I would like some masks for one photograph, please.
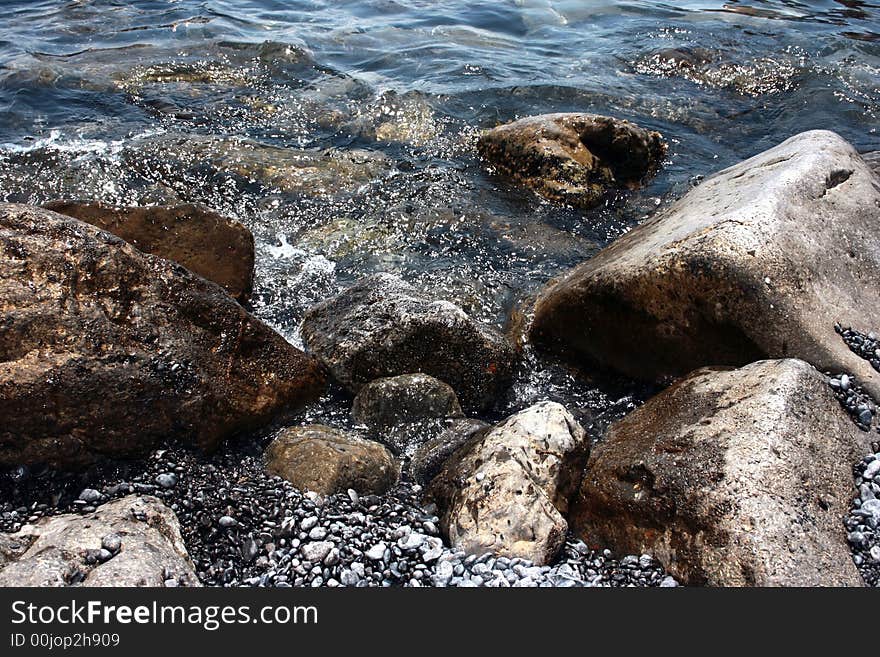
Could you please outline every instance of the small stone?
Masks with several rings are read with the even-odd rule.
[[[425,541],[422,547],[422,558],[427,563],[438,559],[443,553],[443,544],[441,540],[435,537],[428,537]]]
[[[340,561],[340,551],[334,547],[326,556],[323,561],[326,566],[331,566],[337,565]]]
[[[117,553],[121,548],[122,543],[120,537],[116,534],[110,534],[102,538],[102,547],[112,553]]]
[[[398,541],[398,546],[405,550],[414,550],[419,548],[424,543],[426,536],[417,532],[413,532]]]
[[[259,547],[256,541],[252,538],[248,537],[242,542],[241,553],[245,563],[249,563],[254,560],[259,552]]]
[[[301,546],[300,551],[304,558],[310,562],[317,563],[324,561],[334,547],[334,544],[330,541],[317,541],[305,543]]]
[[[433,579],[436,586],[446,586],[452,578],[454,569],[453,564],[448,561],[440,561],[437,565]]]
[[[100,492],[94,489],[86,488],[80,494],[78,499],[82,500],[88,504],[92,504],[96,503],[100,501],[102,496]]]
[[[365,553],[366,557],[374,561],[379,561],[383,559],[387,546],[383,541],[374,545]]]
[[[157,476],[155,480],[158,485],[164,488],[169,489],[174,487],[178,483],[178,478],[176,474],[172,473],[162,473]]]
[[[340,574],[340,581],[342,585],[347,586],[355,586],[361,581],[359,576],[350,569],[344,569]]]
[[[238,522],[233,518],[227,515],[223,515],[219,520],[218,523],[221,527],[226,528],[231,528],[237,526]]]

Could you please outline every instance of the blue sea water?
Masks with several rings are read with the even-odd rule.
[[[809,128],[833,128],[861,150],[880,150],[880,4],[856,1],[758,1],[613,2],[560,0],[335,0],[0,0],[0,200],[42,202],[59,197],[94,198],[116,203],[201,202],[244,222],[257,236],[255,311],[296,344],[303,310],[367,273],[389,270],[503,328],[513,310],[551,278],[585,258],[687,190],[695,180]],[[667,163],[644,189],[623,193],[590,212],[557,207],[490,175],[473,154],[477,130],[519,117],[550,111],[590,111],[622,117],[662,132],[671,145]],[[611,407],[617,396],[542,361],[530,360],[500,412],[550,395],[586,411]]]

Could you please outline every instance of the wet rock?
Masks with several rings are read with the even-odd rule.
[[[424,146],[439,138],[443,130],[443,124],[436,116],[427,99],[423,94],[416,92],[400,94],[394,91],[386,91],[381,96],[366,104],[356,117],[346,126],[348,130],[364,138],[373,139],[377,141],[405,143],[415,146]]]
[[[414,479],[421,484],[427,484],[439,473],[446,462],[457,450],[480,434],[489,429],[490,425],[478,419],[466,418],[457,418],[449,421],[440,433],[419,446],[412,457],[409,468]]]
[[[568,526],[564,517],[571,496],[577,489],[589,449],[584,430],[564,407],[555,402],[542,402],[512,416],[455,454],[431,484],[430,491],[441,509],[441,524],[452,546],[471,554],[490,552],[509,557],[520,557],[544,565],[552,560],[564,542]]]
[[[548,287],[538,299],[530,337],[534,342],[580,364],[596,364],[642,379],[664,380],[706,365],[742,365],[766,357],[798,357],[825,371],[851,372],[875,398],[880,397],[880,376],[869,363],[850,351],[834,330],[836,321],[857,322],[880,327],[880,306],[875,303],[880,277],[880,252],[876,247],[876,227],[880,218],[880,186],[867,165],[841,137],[825,130],[802,133],[766,152],[710,177],[661,214],[631,231]]]
[[[82,465],[97,457],[143,454],[160,440],[173,436],[209,449],[229,435],[261,425],[280,412],[297,407],[319,396],[325,377],[317,364],[247,312],[220,288],[172,262],[144,254],[117,237],[88,224],[39,208],[4,203],[0,208],[0,402],[5,420],[0,427],[0,464],[47,462],[60,467]]]
[[[373,430],[387,429],[392,426],[426,419],[462,416],[462,411],[454,390],[447,384],[431,376],[423,374],[405,374],[394,377],[388,377],[375,380],[363,386],[353,401],[352,412],[353,419],[360,424],[366,425]]]
[[[228,171],[251,181],[259,181],[262,185],[284,192],[320,197],[331,197],[354,194],[364,185],[382,179],[392,172],[392,162],[382,153],[358,149],[325,149],[303,150],[279,147],[251,140],[210,138],[188,136],[158,140],[154,146],[168,155],[190,161],[195,157],[223,171]]]
[[[345,492],[351,488],[360,494],[377,494],[385,492],[397,481],[399,470],[390,452],[381,444],[356,437],[337,429],[321,425],[309,425],[285,429],[275,438],[266,450],[266,468],[270,474],[282,477],[299,489],[313,491],[322,495]]]
[[[119,236],[143,252],[178,262],[193,272],[224,287],[230,295],[242,302],[247,300],[252,290],[254,263],[254,239],[249,230],[241,224],[220,216],[202,205],[180,205],[168,207],[115,207],[96,202],[62,200],[46,204],[47,209],[79,219]]]
[[[307,350],[319,358],[339,382],[356,394],[367,383],[378,378],[421,372],[446,382],[453,388],[466,408],[484,408],[492,405],[510,382],[515,356],[514,350],[500,332],[473,320],[454,304],[428,298],[406,283],[391,274],[378,274],[361,280],[337,296],[310,309],[305,316],[302,331]]]
[[[874,172],[875,174],[880,175],[880,151],[871,151],[873,152],[862,153],[861,156],[862,158]]]
[[[622,553],[651,553],[685,584],[724,586],[767,586],[862,585],[846,545],[846,531],[842,523],[854,491],[851,467],[867,449],[866,440],[839,406],[824,376],[800,360],[759,361],[737,370],[702,368],[611,426],[605,438],[593,448],[580,491],[569,516],[573,526],[589,545],[601,542]]]
[[[182,539],[175,514],[154,497],[129,496],[106,504],[93,513],[84,516],[69,514],[42,519],[34,525],[26,525],[14,534],[4,535],[0,544],[0,586],[54,587],[63,586],[163,586],[166,579],[173,578],[181,586],[200,586]]]
[[[660,166],[666,147],[660,134],[643,129],[628,121],[584,113],[563,113],[528,117],[484,132],[477,143],[480,155],[500,171],[550,199],[583,207],[597,205],[608,189],[634,187]]]

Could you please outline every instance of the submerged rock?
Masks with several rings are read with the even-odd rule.
[[[363,137],[382,142],[391,142],[406,143],[415,146],[424,146],[439,138],[443,131],[443,125],[430,105],[426,96],[417,92],[399,94],[394,91],[388,91],[363,106],[358,115],[346,126],[350,131]]]
[[[798,357],[823,370],[854,373],[868,391],[880,399],[880,374],[850,350],[835,332],[835,323],[880,327],[880,306],[876,302],[880,279],[880,251],[877,247],[877,227],[880,222],[880,184],[872,171],[845,140],[828,131],[811,131],[796,136],[774,148],[712,176],[664,212],[631,231],[551,285],[538,298],[530,334],[534,342],[581,364],[597,364],[637,378],[661,380],[707,365],[742,365],[765,357]]]
[[[366,425],[373,430],[385,429],[396,425],[414,422],[419,420],[462,416],[462,411],[454,390],[446,383],[428,375],[416,373],[378,379],[363,386],[355,398],[352,407],[352,416],[357,423]]]
[[[340,430],[321,425],[308,425],[285,429],[275,438],[266,450],[266,467],[269,474],[280,476],[301,490],[313,491],[322,495],[344,492],[351,488],[359,494],[381,494],[391,488],[398,479],[399,471],[391,453],[379,443],[352,436]]]
[[[0,586],[53,587],[67,586],[124,587],[201,586],[186,550],[175,514],[155,497],[140,497],[132,495],[103,505],[96,511],[86,515],[68,514],[45,518],[12,534],[0,534]]]
[[[425,373],[450,384],[466,408],[484,408],[492,405],[510,382],[515,356],[514,350],[500,332],[473,320],[458,307],[446,301],[432,300],[395,276],[388,274],[377,274],[361,280],[340,294],[310,309],[304,318],[302,332],[307,349],[321,360],[340,383],[356,394],[367,383],[378,378],[410,373]]]
[[[667,148],[659,133],[646,130],[624,120],[583,113],[562,113],[530,117],[488,130],[479,138],[478,147],[481,156],[503,173],[533,189],[549,199],[583,207],[596,205],[609,188],[634,187],[659,167]]]
[[[542,402],[512,416],[455,454],[431,484],[430,491],[441,509],[441,524],[452,546],[471,554],[490,552],[509,557],[525,558],[545,565],[554,557],[564,542],[568,526],[565,519],[570,498],[577,489],[589,449],[584,430],[564,407],[555,402]]]
[[[166,159],[169,154],[190,161],[194,158],[199,165],[207,161],[219,170],[230,172],[284,192],[323,197],[355,194],[362,186],[387,176],[392,170],[392,162],[383,153],[358,149],[300,149],[284,148],[250,140],[195,137],[186,136],[175,139],[161,139],[151,146],[159,148]]]
[[[788,359],[756,362],[737,370],[702,368],[611,426],[605,438],[593,448],[581,488],[569,519],[588,544],[605,544],[618,551],[654,554],[675,577],[688,584],[722,586],[771,586],[862,585],[851,558],[842,521],[854,492],[852,465],[867,451],[867,440],[840,407],[824,376],[802,361]]]
[[[119,238],[86,223],[39,208],[2,203],[0,210],[0,402],[4,417],[0,429],[0,463],[9,465],[46,462],[59,467],[82,465],[100,456],[141,455],[163,438],[183,439],[209,449],[229,435],[259,426],[277,414],[317,398],[325,385],[320,366],[246,311],[219,287],[173,262],[142,253]]]
[[[633,63],[633,69],[640,74],[668,77],[680,77],[698,85],[710,88],[726,89],[745,95],[754,97],[788,91],[796,87],[799,70],[797,59],[790,54],[755,58],[746,58],[698,47],[676,47],[656,50],[641,57]]]
[[[224,287],[230,295],[242,302],[247,300],[252,290],[254,265],[254,239],[249,230],[241,224],[225,218],[203,206],[193,205],[180,205],[168,207],[114,207],[97,202],[61,200],[44,205],[47,209],[85,221],[119,236],[143,252],[178,262],[195,273]]]

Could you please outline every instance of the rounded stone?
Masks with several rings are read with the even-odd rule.
[[[352,407],[352,418],[360,424],[367,425],[370,429],[379,430],[393,426],[425,419],[436,418],[457,417],[463,414],[454,390],[447,384],[427,374],[415,373],[377,379],[363,386],[355,398]]]
[[[399,470],[391,453],[379,443],[362,439],[333,428],[321,425],[308,425],[284,429],[269,446],[266,452],[266,466],[268,473],[282,477],[301,490],[313,491],[322,495],[345,492],[351,488],[361,494],[377,494],[385,492],[397,481]]]

